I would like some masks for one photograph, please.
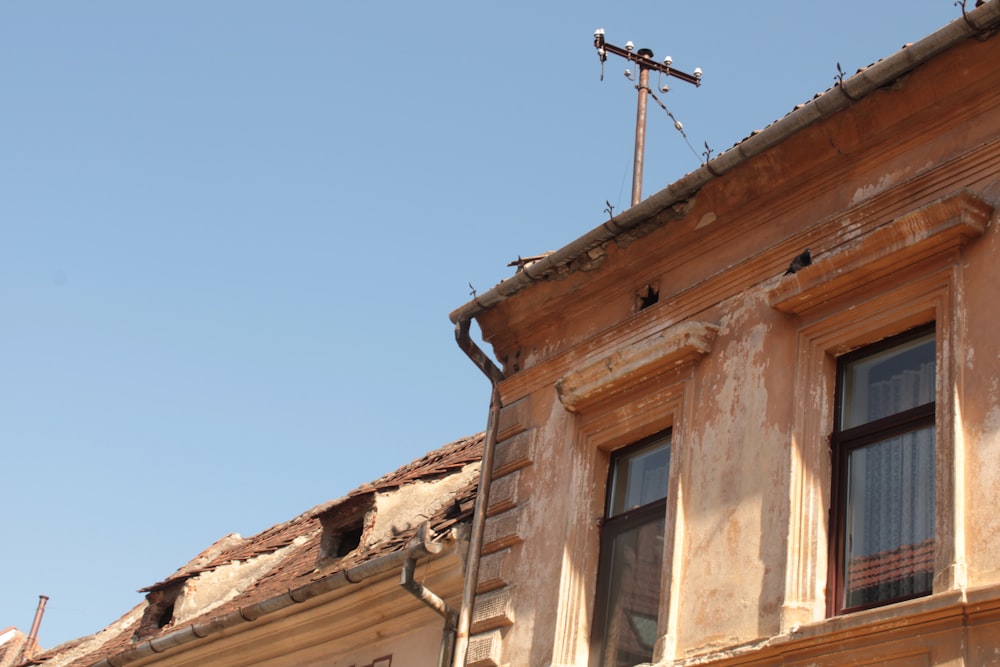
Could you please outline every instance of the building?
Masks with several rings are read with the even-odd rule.
[[[474,611],[459,626],[460,649],[468,626],[468,665],[615,667],[651,662],[660,665],[997,665],[1000,661],[1000,315],[995,309],[1000,262],[1000,2],[986,2],[940,30],[855,74],[653,196],[534,263],[452,313],[459,341],[495,387],[483,464],[492,470],[484,521],[473,532]],[[467,336],[474,318],[496,363]]]
[[[519,267],[515,275],[451,313],[459,345],[486,374],[493,388],[485,435],[452,444],[344,497],[252,537],[224,537],[173,575],[145,589],[145,601],[101,633],[43,652],[31,662],[49,667],[292,667],[502,667],[747,666],[751,665],[1000,665],[1000,355],[1000,312],[994,311],[1000,243],[1000,1],[990,0],[930,36],[860,71],[671,185],[551,254]],[[468,336],[476,320],[493,357]]]
[[[20,662],[22,654],[27,637],[23,632],[14,627],[9,627],[4,630],[0,631],[0,667],[12,667]]]
[[[46,667],[199,666],[321,665],[325,667],[381,667],[450,664],[457,613],[451,608],[461,600],[463,559],[478,477],[483,438],[477,435],[454,442],[344,496],[246,539],[234,534],[223,537],[168,578],[144,589],[146,599],[105,630],[37,654],[29,663]]]

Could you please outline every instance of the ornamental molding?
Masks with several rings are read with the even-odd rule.
[[[689,321],[681,323],[655,335],[619,349],[612,354],[596,360],[568,373],[558,380],[555,385],[558,397],[567,411],[576,413],[621,392],[627,392],[649,380],[673,371],[677,371],[693,364],[710,351],[719,327],[709,323]]]
[[[965,245],[984,234],[994,208],[970,192],[962,191],[931,203],[917,210],[897,218],[862,236],[824,253],[810,265],[784,278],[769,294],[770,306],[784,313],[800,315],[831,300],[871,286],[873,282],[889,277],[904,268],[932,258]]]

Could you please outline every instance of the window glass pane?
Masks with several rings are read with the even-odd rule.
[[[667,493],[670,452],[668,439],[659,440],[639,449],[618,456],[614,459],[611,483],[611,493],[608,513],[609,517],[650,503],[665,498]]]
[[[630,528],[615,535],[611,545],[607,606],[603,636],[604,640],[601,667],[625,667],[651,661],[656,638],[661,570],[662,566],[664,521],[662,515],[657,519]]]
[[[840,429],[847,429],[935,401],[935,335],[931,333],[917,339],[846,364],[843,373],[844,386]]]
[[[847,476],[847,504],[844,570],[844,607],[856,607],[930,593],[933,575],[935,498],[934,465],[935,452],[934,427],[928,427],[852,450],[849,454]]]

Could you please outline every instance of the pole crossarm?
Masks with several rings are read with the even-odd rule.
[[[701,85],[702,74],[699,68],[691,74],[672,68],[669,57],[663,63],[653,60],[652,51],[645,49],[636,50],[631,47],[624,48],[606,42],[604,33],[602,29],[598,29],[595,33],[594,45],[602,62],[606,61],[608,53],[622,57],[629,61],[635,62],[641,69],[647,69],[656,71],[666,75],[676,77],[697,87]]]

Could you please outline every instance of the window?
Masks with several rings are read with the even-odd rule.
[[[852,611],[929,594],[932,586],[935,545],[935,335],[933,327],[925,326],[842,356],[837,365],[835,428],[833,433],[834,479],[831,525],[835,530],[833,537],[833,613]]]
[[[605,516],[601,534],[601,550],[595,608],[591,663],[596,667],[624,667],[651,661],[657,636],[657,622],[660,603],[661,573],[664,554],[664,529],[670,458],[670,434],[660,434],[637,445],[615,453],[611,460]]]

